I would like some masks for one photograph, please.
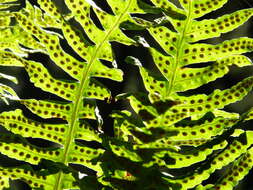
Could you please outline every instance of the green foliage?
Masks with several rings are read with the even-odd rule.
[[[25,70],[34,86],[59,98],[47,100],[35,99],[26,99],[19,97],[11,86],[0,84],[0,96],[6,103],[15,102],[15,108],[10,111],[3,111],[0,115],[0,125],[9,132],[0,135],[0,150],[3,155],[21,161],[24,165],[17,167],[0,167],[0,189],[10,189],[9,180],[20,180],[26,182],[33,189],[57,190],[70,189],[160,189],[186,190],[193,188],[200,190],[223,189],[232,190],[253,166],[252,156],[253,132],[242,128],[243,124],[253,119],[253,111],[250,110],[241,115],[224,111],[225,106],[241,100],[253,89],[253,76],[246,78],[229,88],[224,90],[216,89],[210,94],[188,94],[189,90],[194,90],[227,74],[231,66],[244,67],[252,65],[251,60],[244,54],[253,51],[253,39],[245,37],[229,40],[216,44],[200,41],[220,36],[237,28],[248,20],[253,14],[253,9],[245,9],[213,19],[201,19],[201,17],[224,6],[228,0],[202,0],[179,0],[181,8],[166,0],[151,0],[153,6],[137,0],[107,0],[111,13],[106,12],[93,2],[82,0],[64,0],[64,5],[67,11],[61,10],[56,1],[38,0],[39,7],[33,6],[27,0],[25,7],[17,11],[11,9],[19,4],[11,0],[0,0],[0,65],[6,68],[21,67]],[[105,102],[111,99],[110,87],[103,84],[106,79],[121,82],[124,74],[117,66],[112,49],[111,41],[127,45],[143,45],[148,49],[159,72],[147,69],[137,58],[129,56],[125,61],[135,64],[139,71],[147,92],[129,93],[117,95],[116,100],[129,100],[132,110],[116,110],[111,115],[114,120],[114,137],[109,136],[100,129],[103,124],[97,104],[99,100]],[[28,54],[36,52],[44,54],[72,79],[58,78],[42,63],[28,59]],[[143,36],[136,37],[135,40],[125,35],[124,30],[147,30],[160,47],[160,48],[146,42]],[[225,175],[214,184],[203,185],[203,181],[216,171],[226,167],[228,168]],[[54,146],[48,148],[35,145],[28,139],[33,138],[51,141]],[[97,174],[82,177],[82,167],[92,169]],[[17,83],[16,78],[1,73],[1,78]],[[160,18],[150,21],[142,19],[150,13]],[[66,41],[75,55],[71,54],[62,42]],[[80,165],[79,171],[72,165]],[[111,67],[105,65],[105,60]],[[28,111],[31,116],[25,115]],[[89,145],[93,143],[97,146]]]

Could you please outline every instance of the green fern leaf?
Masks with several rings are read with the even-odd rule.
[[[231,66],[246,67],[252,64],[250,59],[245,54],[253,51],[253,39],[246,37],[228,40],[215,44],[201,41],[220,36],[239,27],[252,17],[253,9],[244,9],[213,19],[202,19],[203,16],[224,6],[229,0],[178,0],[179,6],[167,0],[151,0],[149,4],[136,0],[107,0],[108,12],[92,1],[84,0],[66,0],[62,2],[67,11],[60,10],[57,1],[38,0],[39,8],[26,1],[26,7],[17,11],[10,11],[19,3],[12,0],[0,0],[0,65],[6,68],[17,67],[25,69],[32,84],[53,97],[49,99],[27,98],[19,97],[10,84],[0,83],[0,98],[8,103],[15,102],[14,110],[0,112],[0,124],[8,131],[0,136],[0,150],[3,155],[27,163],[23,167],[0,167],[0,189],[11,188],[8,180],[22,180],[33,189],[59,190],[66,189],[164,189],[186,190],[192,188],[201,189],[233,189],[252,167],[252,132],[240,126],[253,118],[252,109],[241,115],[223,110],[225,106],[243,99],[253,89],[253,76],[246,78],[227,89],[215,89],[209,94],[186,95],[187,93],[222,77],[228,73]],[[128,57],[127,61],[137,65],[147,93],[128,93],[116,96],[116,100],[129,100],[132,111],[116,111],[111,115],[114,119],[115,137],[108,137],[101,129],[103,122],[96,102],[111,101],[110,87],[103,83],[104,78],[119,82],[123,81],[123,73],[117,66],[112,49],[111,42],[118,42],[127,46],[141,44],[148,48],[158,72],[151,71],[136,58]],[[47,56],[57,67],[68,75],[68,79],[59,78],[44,64],[29,59],[28,54],[38,52]],[[146,29],[161,48],[154,47],[146,42],[144,37],[137,37],[135,41],[123,33],[124,29],[135,30]],[[233,165],[217,183],[203,186],[202,182],[216,171],[230,164]],[[81,177],[81,173],[72,166],[80,165],[95,172],[94,176]],[[54,147],[41,147],[34,144],[31,139],[42,139],[54,144]],[[4,74],[0,74],[3,79],[18,84],[17,78]],[[157,19],[146,20],[146,13],[156,14]],[[194,168],[185,173],[180,171],[189,167]],[[95,181],[94,188],[89,186]]]
[[[185,95],[189,90],[196,89],[227,74],[231,66],[244,67],[252,65],[251,60],[243,54],[253,51],[252,39],[245,37],[229,40],[216,44],[200,41],[220,36],[221,34],[233,31],[252,17],[252,9],[245,9],[213,19],[200,19],[207,14],[224,6],[229,0],[211,1],[179,0],[182,10],[171,2],[164,0],[150,0],[154,5],[162,9],[164,21],[158,24],[148,25],[142,24],[161,48],[153,47],[153,43],[148,44],[143,37],[138,37],[139,43],[148,48],[155,64],[160,72],[151,71],[141,64],[137,58],[128,57],[126,61],[138,66],[143,82],[148,94],[133,94],[126,96],[142,125],[137,125],[125,115],[116,115],[115,130],[121,132],[123,136],[117,138],[127,141],[126,136],[132,136],[134,151],[140,155],[145,151],[149,153],[149,157],[142,156],[144,166],[151,167],[161,166],[167,168],[193,167],[195,171],[191,171],[186,175],[179,174],[175,176],[171,175],[161,177],[168,182],[167,188],[187,190],[196,187],[206,189],[232,189],[247,173],[251,167],[248,163],[245,173],[231,182],[227,182],[230,176],[222,178],[223,186],[218,182],[214,187],[211,185],[204,187],[200,185],[204,180],[208,179],[211,174],[238,159],[247,152],[251,144],[251,131],[245,131],[240,129],[241,124],[252,119],[250,111],[240,116],[222,110],[225,106],[243,99],[252,89],[252,76],[244,79],[230,88],[224,90],[216,89],[210,94]],[[233,139],[233,144],[222,144],[224,137]],[[174,27],[165,26],[166,21]],[[173,151],[173,146],[180,149]]]
[[[16,12],[1,12],[1,19],[1,58],[1,65],[23,67],[29,75],[30,80],[34,86],[65,100],[15,99],[17,103],[22,104],[34,114],[40,117],[43,121],[37,121],[29,118],[19,109],[1,113],[1,124],[9,131],[22,137],[20,142],[3,140],[0,145],[1,153],[13,158],[35,165],[40,164],[44,159],[64,164],[80,164],[97,172],[97,176],[101,176],[103,172],[100,161],[96,160],[106,151],[102,148],[94,149],[76,142],[79,139],[101,143],[100,132],[96,129],[99,125],[99,114],[94,100],[109,100],[111,96],[110,89],[94,78],[106,78],[119,82],[123,80],[123,74],[121,70],[117,69],[110,42],[115,41],[129,45],[134,44],[133,40],[129,38],[122,32],[120,27],[121,23],[129,21],[134,22],[130,13],[144,13],[135,0],[123,1],[108,1],[109,5],[113,11],[114,15],[109,14],[90,2],[81,0],[66,0],[65,2],[71,14],[63,14],[54,2],[45,0],[38,0],[39,8],[33,6],[26,0],[26,8]],[[79,182],[76,171],[72,171],[72,174],[66,174],[61,171],[55,174],[34,177],[33,173],[20,170],[20,175],[15,169],[3,174],[3,184],[1,188],[8,187],[8,179],[14,180],[19,179],[27,183],[34,189],[40,188],[50,190],[56,190],[76,188],[73,184]],[[65,80],[54,77],[43,64],[26,59],[27,54],[31,52],[40,52],[48,55],[53,62],[70,76],[73,80]],[[45,139],[60,145],[54,148],[42,148],[34,146],[24,139],[28,137]],[[63,38],[83,61],[67,53],[61,42]],[[92,11],[96,14],[104,30],[97,27],[91,17]],[[71,23],[71,19],[75,19],[83,28],[88,37],[77,27]],[[10,1],[1,1],[0,8],[5,10],[14,4],[4,4]],[[60,119],[62,122],[52,124],[42,119],[51,119],[53,118]],[[49,28],[60,29],[63,35],[49,31]],[[109,69],[101,60],[109,61],[114,67]],[[88,120],[97,120],[97,126],[92,126]],[[1,86],[1,90],[8,90],[9,94],[15,94],[6,87]],[[23,175],[24,171],[28,175]]]

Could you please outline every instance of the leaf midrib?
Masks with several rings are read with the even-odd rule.
[[[191,16],[192,12],[191,11],[192,5],[191,1],[189,1],[189,5],[188,14],[185,26],[183,30],[183,32],[181,36],[180,35],[179,46],[177,49],[176,60],[176,62],[173,68],[172,69],[172,73],[171,80],[169,80],[169,86],[167,91],[166,94],[167,98],[171,93],[172,89],[174,85],[177,74],[178,66],[181,59],[180,60],[181,56],[181,51],[183,46],[183,42],[185,38],[185,35],[189,26],[191,20]]]
[[[68,132],[69,134],[65,144],[64,145],[64,150],[62,163],[67,164],[68,162],[68,156],[70,149],[71,142],[74,141],[75,129],[76,124],[78,120],[78,114],[80,110],[80,105],[82,102],[83,96],[85,89],[86,86],[89,80],[89,74],[96,59],[99,51],[103,44],[107,42],[110,35],[114,30],[116,27],[117,29],[119,24],[121,20],[121,19],[127,12],[133,0],[129,0],[129,2],[125,9],[118,18],[118,19],[115,23],[107,33],[104,38],[99,44],[96,49],[90,60],[86,70],[84,70],[82,80],[81,78],[80,86],[78,89],[76,97],[75,96],[73,111],[71,117],[70,125],[70,129]],[[61,187],[62,180],[63,174],[64,173],[60,172],[57,177],[56,183],[54,189],[57,190],[62,190]]]

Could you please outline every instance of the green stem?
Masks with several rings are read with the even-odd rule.
[[[192,5],[190,0],[189,2],[189,8],[186,23],[183,30],[182,35],[180,35],[179,43],[178,44],[176,58],[176,62],[173,66],[172,71],[172,76],[170,77],[168,91],[167,89],[166,96],[169,97],[172,91],[173,86],[177,75],[178,67],[179,64],[181,60],[182,48],[183,48],[185,35],[188,30],[189,25],[191,22],[191,11]]]
[[[74,102],[73,112],[72,112],[69,129],[68,134],[69,134],[64,145],[64,149],[63,158],[62,162],[67,165],[68,163],[68,155],[70,150],[71,144],[74,140],[75,130],[78,120],[78,116],[83,98],[84,93],[89,81],[90,77],[90,72],[94,63],[97,58],[97,55],[104,43],[107,43],[109,38],[111,34],[115,29],[116,28],[118,28],[121,20],[127,12],[133,0],[129,0],[129,2],[125,9],[124,9],[122,13],[118,18],[118,19],[112,27],[107,33],[102,41],[98,44],[96,49],[89,62],[88,63],[87,68],[84,72],[82,76],[83,76],[81,80],[79,90],[78,88],[77,94],[73,102]],[[62,190],[61,186],[63,178],[63,174],[64,173],[60,172],[57,177],[57,179],[56,184],[54,189],[57,190]]]

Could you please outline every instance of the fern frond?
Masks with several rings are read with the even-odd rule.
[[[55,100],[23,99],[17,99],[16,102],[21,104],[42,120],[37,121],[28,117],[19,109],[1,113],[1,124],[9,131],[22,137],[20,142],[1,142],[1,153],[21,161],[36,165],[45,160],[61,163],[67,166],[71,164],[80,164],[97,172],[97,176],[101,176],[103,172],[102,162],[97,159],[103,155],[106,148],[92,148],[77,141],[77,140],[94,141],[98,143],[104,142],[98,130],[100,120],[96,105],[96,100],[108,100],[112,97],[109,88],[95,78],[105,78],[119,82],[123,80],[123,72],[117,68],[110,42],[114,41],[129,45],[136,43],[121,31],[121,23],[129,21],[134,22],[130,13],[145,13],[139,7],[136,0],[123,1],[125,0],[107,1],[113,11],[114,15],[108,13],[89,1],[79,0],[66,0],[65,2],[71,13],[64,15],[53,1],[38,0],[39,8],[33,6],[26,0],[26,7],[19,11],[1,12],[1,19],[1,65],[8,67],[14,66],[23,67],[28,74],[31,82],[37,87],[60,98]],[[68,175],[60,171],[42,179],[39,181],[31,175],[24,177],[20,175],[5,174],[4,183],[7,188],[7,179],[19,179],[26,182],[33,188],[59,190],[72,188],[74,183],[79,184],[80,179],[71,176],[77,176],[77,170]],[[26,59],[27,54],[33,52],[40,52],[49,56],[50,60],[69,75],[72,79],[65,80],[56,78],[42,63]],[[54,148],[40,148],[29,143],[25,138],[39,138],[59,144]],[[69,54],[61,42],[64,38],[75,52],[76,56]],[[97,27],[91,17],[94,12],[103,28]],[[84,32],[70,21],[74,19],[79,23]],[[114,68],[107,67],[101,60],[109,61]],[[5,2],[0,4],[0,9],[5,9],[9,7]],[[51,124],[47,119],[57,119],[57,123]],[[52,28],[60,30],[62,34],[50,31]],[[89,120],[97,121],[90,124]]]
[[[10,188],[9,180],[20,180],[26,182],[32,189],[60,190],[65,189],[160,189],[185,190],[193,188],[202,189],[232,189],[248,172],[252,166],[252,132],[241,126],[253,118],[252,109],[241,115],[224,111],[224,107],[243,99],[253,89],[253,77],[251,76],[226,89],[215,89],[209,94],[198,93],[193,95],[188,95],[189,90],[195,90],[226,75],[232,66],[245,67],[251,66],[252,62],[245,54],[253,51],[253,38],[244,37],[228,40],[212,45],[208,40],[234,30],[249,20],[253,14],[253,9],[244,9],[212,19],[202,19],[202,17],[224,6],[229,0],[178,0],[179,6],[169,0],[150,0],[149,4],[136,0],[106,0],[109,12],[93,1],[85,0],[66,0],[62,2],[66,11],[58,7],[58,1],[38,0],[39,8],[26,1],[26,7],[19,10],[13,9],[18,3],[13,0],[0,0],[0,65],[6,68],[18,67],[25,70],[32,84],[49,95],[50,99],[24,98],[15,92],[10,84],[0,83],[0,98],[7,102],[15,102],[14,109],[0,113],[0,125],[8,131],[0,136],[0,150],[2,154],[37,168],[33,171],[30,167],[0,168],[0,189]],[[135,57],[128,57],[128,61],[137,65],[147,93],[127,93],[116,97],[116,100],[127,99],[134,113],[125,110],[113,112],[115,134],[113,138],[101,131],[102,119],[99,113],[98,102],[111,100],[112,96],[109,85],[104,84],[107,79],[117,82],[123,81],[123,73],[117,66],[111,42],[117,42],[127,46],[142,44],[148,49],[159,72],[151,71]],[[46,64],[30,59],[29,54],[38,52],[47,56],[51,65],[52,61],[62,72],[68,75],[68,79],[58,77]],[[137,37],[135,41],[124,33],[125,29],[132,30],[146,30],[160,47],[155,47],[153,43],[145,43],[145,37]],[[228,166],[231,162],[233,166],[228,171],[216,184],[202,185],[203,181],[216,171]],[[93,172],[94,176],[80,177],[75,165]],[[42,147],[33,143],[37,138],[53,144],[49,147]],[[18,84],[16,78],[5,74],[0,74],[3,79]],[[157,19],[146,20],[146,13],[156,14]],[[90,187],[90,181],[98,186]]]
[[[9,186],[9,179],[15,180],[17,179],[21,179],[34,189],[52,189],[53,184],[55,183],[56,179],[54,175],[47,175],[33,171],[30,167],[25,165],[18,168],[6,168],[2,167],[0,168],[1,178],[0,177],[1,188],[8,188]],[[67,188],[76,188],[78,187],[72,184],[73,178],[74,177],[69,174],[64,174],[65,182],[62,184],[63,188],[69,189]]]
[[[236,114],[223,111],[223,107],[241,100],[252,90],[253,84],[252,76],[244,79],[228,89],[215,89],[209,94],[201,94],[187,95],[188,90],[196,89],[226,75],[230,71],[230,66],[245,67],[253,65],[251,61],[245,54],[253,51],[252,39],[247,37],[232,39],[216,44],[212,44],[208,41],[199,41],[221,36],[224,33],[232,31],[242,25],[252,17],[253,13],[252,9],[241,10],[213,19],[200,19],[205,15],[222,7],[228,0],[213,1],[179,0],[182,9],[167,0],[150,0],[154,5],[162,10],[164,23],[169,22],[173,27],[163,24],[143,25],[160,47],[153,47],[154,43],[147,44],[144,37],[138,38],[140,43],[147,47],[159,72],[155,72],[148,69],[137,58],[128,57],[126,61],[138,66],[143,82],[148,94],[132,94],[127,97],[141,124],[137,125],[130,120],[130,116],[116,114],[115,128],[123,135],[118,139],[128,141],[127,136],[132,136],[134,151],[140,155],[147,153],[149,157],[141,156],[146,167],[154,167],[161,166],[160,171],[164,169],[188,167],[195,168],[186,175],[178,174],[172,177],[170,175],[161,177],[168,182],[167,188],[187,190],[195,187],[202,188],[201,183],[217,170],[221,169],[237,159],[246,153],[252,144],[251,131],[241,129],[241,124],[251,119],[250,111],[240,116]],[[232,189],[247,172],[236,178],[233,182],[229,182],[227,177],[222,178],[227,185],[221,186],[220,182],[214,187],[209,186],[205,189]],[[233,144],[220,144],[224,138],[233,139]],[[173,151],[173,146],[180,149]],[[248,172],[252,165],[247,165]]]

